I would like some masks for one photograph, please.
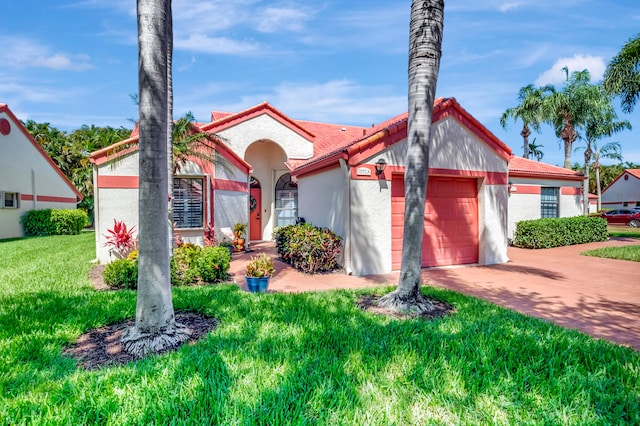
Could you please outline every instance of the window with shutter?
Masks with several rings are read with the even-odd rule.
[[[204,221],[203,217],[204,213],[204,178],[181,178],[175,177],[173,183],[173,221],[177,229],[202,228]]]

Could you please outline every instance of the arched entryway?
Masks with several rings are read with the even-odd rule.
[[[250,182],[250,240],[262,240],[262,191],[260,182],[256,178],[252,176]]]
[[[298,198],[298,190],[297,183],[292,181],[290,173],[286,173],[279,178],[275,186],[275,205],[276,227],[295,224],[297,216]]]

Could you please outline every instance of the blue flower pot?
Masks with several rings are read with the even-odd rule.
[[[258,292],[267,292],[270,277],[253,277],[245,276],[246,284],[249,291],[253,293]]]

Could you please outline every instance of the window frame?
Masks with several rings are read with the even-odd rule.
[[[285,173],[277,180],[275,187],[274,207],[275,213],[275,226],[277,227],[295,224],[298,216],[298,188],[296,183],[292,181],[290,173]]]
[[[20,207],[20,194],[19,192],[7,191],[0,191],[0,208],[5,209],[19,209]],[[12,205],[7,206],[6,204],[7,198],[7,194],[12,194],[13,196],[13,201]]]
[[[540,212],[541,218],[558,218],[560,213],[559,209],[560,203],[560,187],[541,187],[540,200]],[[554,194],[545,194],[545,190],[552,190]]]
[[[204,229],[205,208],[207,181],[205,176],[173,176],[172,203],[173,203],[172,216],[173,223],[176,230],[185,230]],[[195,182],[187,183],[188,187],[182,188],[175,185],[189,181],[199,181],[201,185],[198,198],[192,196],[197,195],[199,191],[192,189]],[[181,196],[176,190],[181,190],[186,191],[186,197]],[[180,213],[180,217],[175,216]],[[181,204],[184,207],[180,208]]]

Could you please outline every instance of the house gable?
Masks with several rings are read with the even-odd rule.
[[[640,169],[627,169],[622,173],[602,191],[602,204],[604,208],[627,207],[634,207],[640,204]]]

